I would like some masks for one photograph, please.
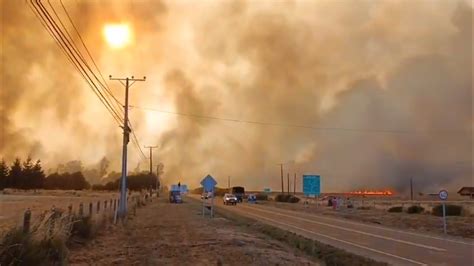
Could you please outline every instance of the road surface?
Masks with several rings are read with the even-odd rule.
[[[242,203],[236,206],[224,206],[221,199],[215,199],[216,206],[239,214],[301,235],[346,250],[350,252],[395,265],[474,265],[474,241],[457,238],[423,234],[403,231],[391,228],[361,223],[318,215],[255,204]]]

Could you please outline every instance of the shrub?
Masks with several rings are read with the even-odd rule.
[[[288,200],[289,203],[297,203],[301,200],[299,198],[291,195],[289,199]]]
[[[76,220],[73,224],[72,229],[72,235],[74,236],[78,236],[82,238],[87,239],[91,237],[92,236],[92,232],[93,226],[90,215],[86,217],[81,217]]]
[[[416,213],[422,213],[424,210],[424,208],[420,206],[414,205],[412,206],[411,206],[407,209],[407,213],[411,214]]]
[[[292,195],[284,194],[280,194],[276,196],[275,201],[280,202],[294,203],[298,203],[300,200],[299,198]]]
[[[64,239],[60,237],[54,237],[49,239],[37,240],[32,238],[31,234],[23,233],[22,228],[14,228],[5,235],[0,246],[0,264],[5,265],[60,265],[64,263],[66,259],[68,251]]]
[[[268,196],[267,194],[259,193],[260,194],[256,194],[256,199],[259,200],[268,200]]]
[[[388,209],[388,213],[389,212],[399,213],[402,212],[403,208],[402,206],[394,206],[396,207],[392,207]]]
[[[280,202],[288,202],[289,198],[292,195],[284,194],[279,194],[275,197],[275,201]]]
[[[372,209],[368,206],[361,206],[356,208],[359,210],[368,210]]]
[[[460,216],[462,211],[462,206],[456,205],[446,205],[446,216]],[[435,206],[432,211],[432,214],[436,216],[443,216],[443,208],[441,204],[436,206]]]

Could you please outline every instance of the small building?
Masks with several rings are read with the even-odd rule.
[[[462,196],[470,196],[471,199],[474,199],[474,187],[463,187],[457,192]]]

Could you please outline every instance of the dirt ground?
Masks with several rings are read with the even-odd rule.
[[[418,232],[423,232],[443,234],[443,222],[441,217],[434,216],[430,214],[391,213],[387,211],[372,208],[368,210],[353,209],[344,208],[337,210],[333,210],[332,207],[311,205],[305,205],[301,203],[283,203],[271,201],[260,201],[259,203],[271,206],[292,210],[343,218],[351,220],[373,224],[378,224],[391,227],[410,230]],[[447,216],[447,231],[449,235],[458,236],[474,239],[474,217],[467,217]]]
[[[161,199],[137,210],[137,215],[131,218],[126,225],[111,226],[91,241],[83,245],[76,244],[71,249],[69,259],[70,265],[232,265],[319,265],[314,260],[306,256],[300,251],[243,226],[238,225],[222,217],[217,216],[212,219],[202,217],[200,204],[194,201],[188,200],[182,204],[171,204]]]
[[[19,191],[5,190],[4,194],[0,194],[0,235],[8,229],[12,227],[21,225],[24,213],[28,208],[31,210],[33,222],[34,222],[35,217],[45,210],[49,210],[54,206],[55,208],[66,209],[69,205],[73,205],[73,210],[77,210],[80,203],[83,202],[85,210],[90,202],[97,203],[95,202],[100,201],[118,198],[117,193],[101,192],[79,191],[42,190],[34,191]]]

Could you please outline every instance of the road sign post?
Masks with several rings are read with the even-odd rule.
[[[443,221],[443,228],[444,234],[447,234],[447,227],[446,216],[446,212],[445,201],[447,200],[448,196],[448,192],[445,190],[441,190],[439,193],[439,197],[441,201],[442,199],[442,203]]]
[[[203,188],[203,193],[207,193],[210,192],[211,194],[211,203],[209,207],[210,209],[210,217],[212,218],[214,214],[214,196],[215,186],[217,183],[213,177],[209,175],[208,175],[201,181],[200,185],[201,184]],[[203,197],[203,216],[205,216],[206,203],[207,197]]]

